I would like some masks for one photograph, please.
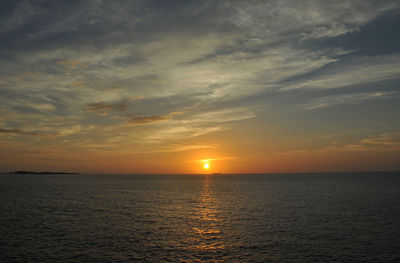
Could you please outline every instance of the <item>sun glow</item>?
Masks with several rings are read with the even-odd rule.
[[[203,166],[204,169],[208,170],[210,167],[209,163],[204,163]]]

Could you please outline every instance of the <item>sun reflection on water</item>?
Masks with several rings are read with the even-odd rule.
[[[194,239],[192,243],[194,249],[200,252],[212,252],[223,251],[225,247],[222,228],[223,224],[223,219],[222,214],[217,204],[211,185],[211,179],[208,175],[203,182],[203,186],[201,192],[199,196],[198,204],[194,213],[193,218],[193,227],[192,227],[194,235],[193,234]]]

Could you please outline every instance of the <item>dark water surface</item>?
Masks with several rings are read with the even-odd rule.
[[[400,173],[362,173],[356,174],[241,175],[21,175],[0,175],[0,262],[241,262],[400,262]]]

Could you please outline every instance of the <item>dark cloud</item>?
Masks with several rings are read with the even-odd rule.
[[[9,15],[0,18],[0,25],[3,29],[0,33],[0,48],[8,52],[0,51],[0,58],[12,58],[12,54],[21,50],[25,52],[47,49],[63,48],[86,49],[97,50],[112,46],[116,44],[146,42],[154,39],[161,34],[179,34],[183,32],[196,34],[205,33],[210,29],[216,30],[216,24],[210,22],[215,20],[216,14],[222,11],[219,4],[199,1],[181,1],[177,2],[151,1],[121,1],[117,3],[106,1],[8,1],[1,2],[0,9]]]
[[[92,103],[85,105],[85,110],[88,112],[106,112],[104,113],[111,111],[120,112],[124,111],[128,108],[129,104],[130,101],[142,99],[144,97],[138,96],[128,98],[124,99],[117,103],[110,103],[102,102]]]
[[[50,137],[57,136],[57,134],[49,134],[37,132],[28,132],[18,129],[6,129],[0,128],[0,134],[19,135],[37,136],[38,137]]]
[[[97,3],[95,1],[12,1],[17,3],[11,5],[2,3],[0,10],[4,8],[8,11],[9,15],[3,18],[0,22],[4,29],[0,36],[2,40],[0,44],[1,48],[8,48],[9,53],[22,49],[26,52],[30,50],[40,50],[44,48],[69,47],[73,42],[76,49],[85,46],[101,46],[105,43],[104,39],[114,25],[118,25],[123,19],[127,19],[127,15],[116,18],[113,14],[118,12],[125,5],[129,5],[127,2],[116,5],[109,3]],[[130,4],[127,10],[132,10],[134,4]]]
[[[16,129],[0,129],[0,133],[5,134],[23,134],[24,132],[22,130]]]

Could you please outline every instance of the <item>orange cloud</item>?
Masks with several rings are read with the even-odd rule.
[[[125,111],[128,106],[128,104],[126,100],[120,102],[119,103],[111,104],[105,102],[101,102],[88,104],[85,106],[85,110],[89,112],[99,112],[97,111],[104,112],[113,111],[120,112]]]
[[[78,61],[61,61],[57,62],[57,63],[66,67],[68,71],[69,70],[73,70],[77,68],[79,66],[81,68],[87,68],[87,66]]]
[[[129,105],[129,101],[137,100],[143,98],[139,96],[135,96],[137,97],[131,97],[123,100],[117,103],[107,103],[103,101],[102,102],[92,103],[85,105],[85,110],[88,112],[100,112],[103,114],[101,115],[106,115],[107,112],[112,111],[121,112],[125,110],[126,110]]]

